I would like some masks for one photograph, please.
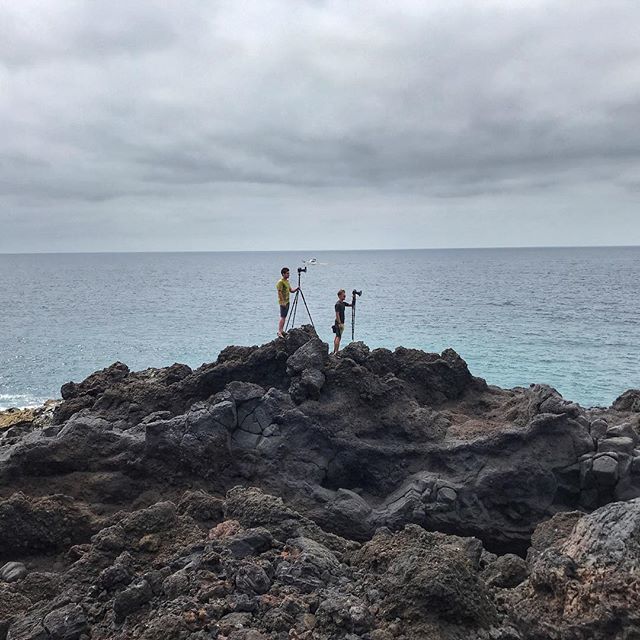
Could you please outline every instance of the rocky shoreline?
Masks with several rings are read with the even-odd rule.
[[[322,640],[460,639],[513,640],[552,638],[640,638],[640,468],[640,390],[628,390],[608,408],[584,409],[543,384],[505,391],[471,375],[465,362],[452,349],[436,355],[404,348],[371,350],[355,342],[334,357],[308,326],[260,347],[227,347],[215,362],[193,370],[183,364],[133,373],[121,362],[61,389],[62,401],[0,423],[0,640],[139,638],[246,640],[303,638]]]

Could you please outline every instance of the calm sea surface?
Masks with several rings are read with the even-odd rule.
[[[591,248],[587,249],[410,250],[406,251],[322,252],[313,255],[319,263],[303,275],[302,285],[318,332],[327,343],[332,339],[333,306],[338,288],[364,290],[357,309],[356,340],[364,340],[371,348],[404,346],[439,352],[450,346],[463,355],[473,373],[503,387],[523,386],[535,381],[551,384],[565,396],[586,406],[610,404],[624,389],[640,387],[640,248]],[[275,285],[281,267],[288,264],[296,281],[296,267],[311,254],[287,253],[161,253],[153,254],[78,254],[0,255],[0,407],[31,405],[49,397],[58,397],[61,383],[77,380],[120,359],[134,370],[183,362],[195,367],[213,360],[226,344],[258,345],[275,338],[278,313]],[[342,345],[350,341],[349,325]]]

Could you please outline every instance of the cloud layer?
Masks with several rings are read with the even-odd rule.
[[[121,6],[106,1],[24,0],[0,6],[0,250],[256,249],[495,245],[640,243],[637,207],[640,190],[640,39],[640,4],[632,0],[545,2],[399,2],[356,1],[134,2]]]

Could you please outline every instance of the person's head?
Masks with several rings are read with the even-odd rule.
[[[281,274],[284,279],[288,279],[290,274],[290,271],[288,267],[283,267],[281,270]]]
[[[343,301],[346,297],[346,293],[344,289],[340,289],[337,294],[340,301]]]

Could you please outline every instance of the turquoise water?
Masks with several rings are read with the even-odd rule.
[[[313,254],[320,264],[310,267],[301,281],[317,331],[325,341],[332,341],[333,306],[338,288],[364,290],[357,311],[356,337],[374,348],[404,346],[439,352],[450,346],[464,357],[473,373],[505,388],[543,381],[557,388],[564,396],[588,406],[607,405],[625,389],[640,386],[640,248],[438,250],[319,252]],[[72,254],[0,255],[0,407],[29,405],[57,395],[63,382],[77,380],[120,359],[134,369],[163,366],[178,361],[194,366],[212,361],[226,344],[260,344],[275,338],[278,313],[275,286],[281,266],[289,266],[296,281],[295,268],[312,254],[290,253],[153,253],[147,254]]]

